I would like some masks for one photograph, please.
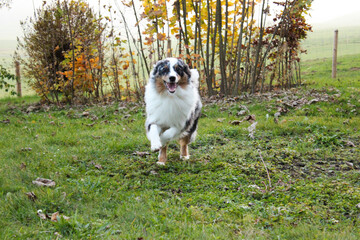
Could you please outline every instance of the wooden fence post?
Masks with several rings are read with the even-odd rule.
[[[20,69],[20,65],[19,61],[15,61],[16,78],[17,94],[18,97],[22,97],[21,81]]]
[[[334,41],[333,57],[332,68],[332,78],[336,78],[337,68],[337,56],[338,40],[338,30],[335,30]]]

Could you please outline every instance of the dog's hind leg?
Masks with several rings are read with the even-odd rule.
[[[161,146],[159,153],[158,160],[157,164],[160,165],[165,165],[165,163],[167,160],[167,145],[166,145],[162,147]]]
[[[190,141],[190,137],[188,136],[186,136],[184,137],[179,140],[180,146],[180,159],[187,160],[191,157],[190,156],[188,150],[188,145]]]

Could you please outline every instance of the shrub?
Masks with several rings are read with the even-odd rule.
[[[12,88],[15,86],[11,84],[7,81],[15,80],[15,75],[12,74],[8,72],[8,70],[1,65],[0,66],[0,89],[5,89],[6,93],[7,92]],[[17,93],[13,90],[11,90],[11,94],[14,95]]]
[[[103,60],[103,55],[99,49],[101,46],[100,39],[102,26],[89,6],[84,0],[78,1],[59,1],[51,3],[48,5],[44,4],[42,8],[37,10],[37,14],[35,18],[27,22],[22,22],[22,26],[24,31],[24,39],[18,43],[26,54],[22,59],[25,72],[29,79],[30,86],[35,90],[38,95],[49,102],[60,102],[62,95],[66,101],[70,103],[76,99],[81,99],[94,95],[99,98],[100,83],[102,76],[99,70],[99,63]]]

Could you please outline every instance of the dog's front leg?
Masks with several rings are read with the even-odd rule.
[[[179,133],[178,129],[174,127],[172,127],[168,129],[161,134],[160,137],[161,142],[162,146],[164,146],[170,141],[176,137]]]
[[[147,136],[151,143],[151,151],[158,151],[162,146],[159,134],[160,134],[161,130],[161,128],[155,124],[151,124],[147,133]]]

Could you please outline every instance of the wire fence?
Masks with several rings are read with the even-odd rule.
[[[328,58],[332,58],[334,43],[334,33],[336,29],[314,29],[314,31],[309,34],[307,39],[302,42],[302,48],[307,50],[307,54],[302,54],[301,56],[302,60],[310,60]],[[359,67],[360,65],[360,26],[355,27],[342,27],[338,28],[338,57],[348,55],[359,54]]]

